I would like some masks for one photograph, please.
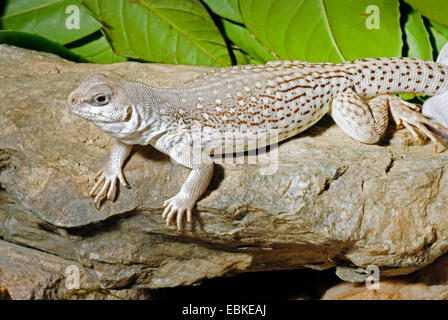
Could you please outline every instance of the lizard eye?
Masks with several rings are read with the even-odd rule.
[[[108,102],[108,97],[106,95],[102,94],[95,96],[94,99],[94,103],[98,105],[106,105]]]

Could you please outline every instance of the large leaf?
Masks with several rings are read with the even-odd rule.
[[[79,56],[73,53],[69,50],[60,44],[49,40],[38,35],[22,32],[16,31],[0,30],[0,43],[4,43],[12,45],[19,47],[52,53],[60,56],[67,59],[79,62],[86,61]]]
[[[231,64],[229,53],[225,42],[204,6],[197,0],[180,1],[176,0],[118,0],[114,1],[98,0],[81,0],[85,5],[93,12],[104,25],[104,29],[116,53],[123,56],[137,58],[155,62],[205,65],[218,66],[226,66]]]
[[[100,38],[90,40],[87,42],[81,45],[73,47],[69,47],[72,52],[86,59],[90,62],[97,63],[109,63],[122,62],[127,60],[126,58],[118,55],[114,53],[111,47],[104,36],[98,37]]]
[[[239,9],[238,0],[203,0],[212,11],[216,14],[222,17],[239,23],[243,23]]]
[[[93,33],[101,28],[101,24],[86,12],[77,0],[7,0],[1,21],[3,29],[21,31],[36,34],[58,43],[65,44],[82,38]],[[65,12],[70,5],[75,5],[75,10],[79,10],[79,29],[68,29],[66,23],[74,11]]]
[[[415,9],[419,11],[424,16],[441,24],[448,26],[448,1],[444,0],[404,0]]]
[[[266,47],[277,54],[281,59],[291,59],[306,60],[315,62],[324,61],[337,62],[365,57],[388,56],[401,56],[402,41],[399,20],[399,2],[394,0],[262,0],[241,0],[239,4],[244,23],[251,33]],[[373,17],[366,17],[366,9],[372,5],[376,6],[380,16],[378,28],[368,28],[366,22],[372,21]]]
[[[438,23],[434,21],[430,21],[431,25],[432,26],[442,34],[446,37],[448,37],[448,26],[445,26]]]
[[[448,27],[445,26],[433,21],[430,21],[431,23],[430,29],[434,39],[435,46],[437,51],[436,55],[437,57],[443,47],[448,41]]]
[[[264,63],[272,60],[276,60],[276,57],[274,56],[259,43],[250,33],[247,29],[237,24],[224,20],[223,21],[223,27],[225,31],[225,35],[235,44],[241,49],[251,56],[254,61],[258,63]]]
[[[236,64],[238,65],[255,64],[260,64],[261,62],[257,60],[256,60],[246,53],[238,49],[234,49],[233,52],[236,60]]]
[[[422,59],[427,60],[433,60],[432,47],[430,41],[429,36],[427,32],[421,15],[415,10],[411,10],[407,16],[407,21],[405,22],[404,29],[406,36],[406,42],[409,48],[408,55],[410,57]]]

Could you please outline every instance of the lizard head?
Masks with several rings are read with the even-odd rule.
[[[127,131],[127,126],[130,126],[133,119],[134,109],[130,102],[126,89],[121,80],[112,78],[102,74],[94,73],[84,79],[77,89],[70,93],[67,101],[70,108],[71,112],[81,117],[95,125],[104,131],[112,134],[120,132]]]

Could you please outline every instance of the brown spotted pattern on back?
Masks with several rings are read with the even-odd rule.
[[[448,89],[448,83],[446,79],[447,67],[435,63],[407,58],[370,58],[343,63],[311,63],[299,61],[275,61],[262,65],[248,65],[223,68],[204,74],[176,88],[171,103],[177,107],[177,117],[184,126],[201,128],[201,139],[207,144],[211,144],[213,148],[223,143],[224,136],[231,136],[240,150],[243,139],[246,149],[255,143],[252,138],[274,130],[278,133],[278,140],[283,140],[305,130],[314,124],[327,113],[335,96],[347,88],[351,88],[363,98],[370,98],[383,94],[408,93],[435,94]]]

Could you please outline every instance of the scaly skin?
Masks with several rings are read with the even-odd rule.
[[[96,176],[97,182],[89,194],[95,197],[96,207],[105,197],[114,201],[117,181],[127,186],[122,170],[124,162],[134,144],[150,144],[180,164],[193,169],[178,194],[166,201],[163,215],[169,226],[175,217],[179,230],[183,228],[183,215],[187,213],[187,221],[192,222],[192,208],[209,184],[213,171],[213,162],[209,154],[223,153],[229,142],[235,153],[272,144],[298,134],[313,125],[328,112],[343,131],[357,141],[369,144],[377,143],[387,128],[389,112],[396,123],[407,128],[417,141],[421,135],[428,136],[437,147],[441,141],[440,137],[428,130],[427,125],[448,134],[448,129],[422,116],[413,105],[401,100],[391,94],[406,93],[433,95],[448,91],[448,67],[437,63],[406,58],[376,58],[335,64],[327,63],[316,64],[298,61],[277,61],[261,65],[234,66],[215,70],[172,89],[154,88],[138,82],[110,78],[100,74],[93,74],[86,78],[77,89],[72,92],[68,99],[72,112],[82,117],[117,139],[109,160]]]

